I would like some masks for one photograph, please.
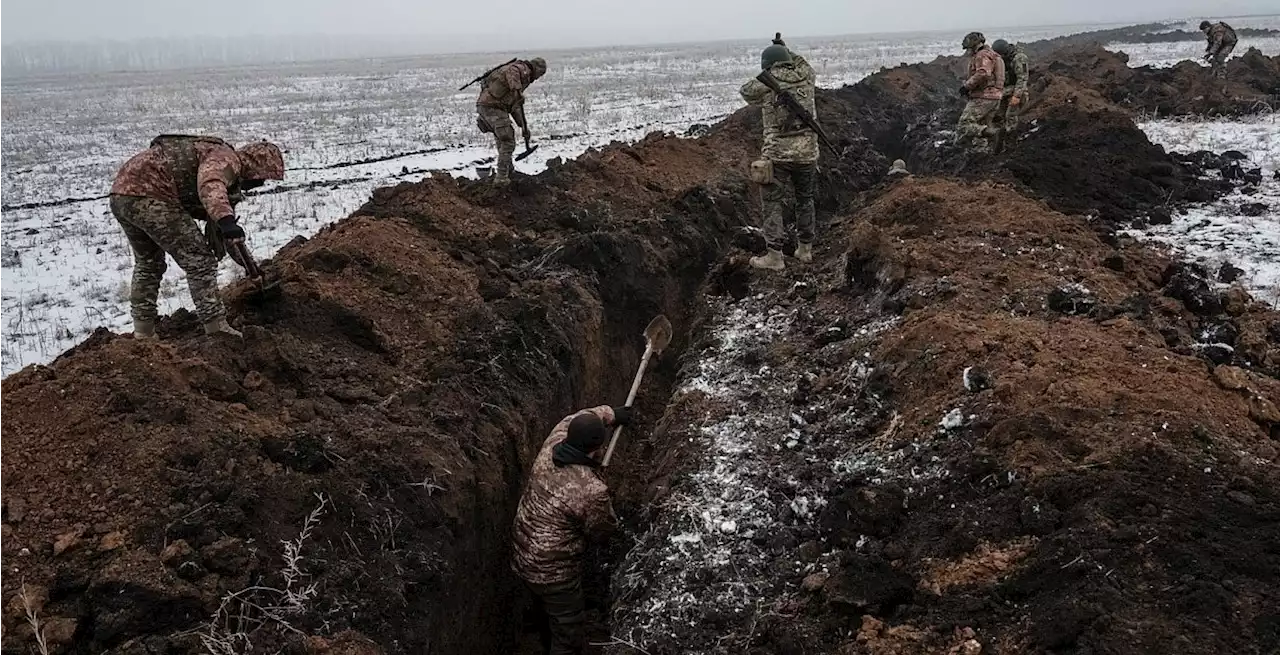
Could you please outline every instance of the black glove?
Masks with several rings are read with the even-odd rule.
[[[967,96],[970,92],[969,88],[963,84],[959,88],[958,93],[963,96]]]
[[[620,406],[616,407],[612,407],[614,418],[612,425],[617,426],[624,426],[630,424],[632,420],[632,408],[624,406]]]
[[[219,219],[217,222],[220,233],[224,240],[243,240],[245,237],[245,231],[237,224],[237,220],[235,216],[229,216]]]

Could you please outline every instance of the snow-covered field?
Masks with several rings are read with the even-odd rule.
[[[1280,114],[1271,113],[1240,120],[1191,121],[1183,120],[1158,120],[1140,124],[1152,141],[1170,150],[1187,153],[1203,150],[1218,152],[1236,150],[1248,156],[1241,164],[1243,169],[1262,168],[1262,181],[1255,187],[1244,187],[1214,203],[1190,209],[1174,216],[1172,224],[1147,227],[1132,234],[1167,244],[1190,260],[1202,261],[1213,272],[1224,262],[1229,262],[1245,271],[1241,281],[1256,299],[1280,306],[1280,178],[1275,177],[1280,169]]]
[[[1206,42],[1202,40],[1164,43],[1113,43],[1106,45],[1109,49],[1122,51],[1130,55],[1129,66],[1136,67],[1150,65],[1158,67],[1168,67],[1184,60],[1191,60],[1203,64],[1202,56],[1205,50]],[[1241,56],[1251,48],[1256,48],[1265,53],[1272,54],[1280,51],[1280,37],[1242,37],[1233,52],[1232,57]],[[1262,16],[1236,19],[1232,18],[1226,21],[1235,28],[1280,29],[1280,16]],[[1171,26],[1168,31],[1178,30],[1198,32],[1199,19]]]
[[[3,251],[0,368],[5,376],[29,364],[46,362],[102,325],[117,331],[130,329],[127,297],[133,257],[103,199],[120,164],[159,133],[207,133],[238,143],[268,137],[286,149],[287,179],[250,198],[239,208],[256,256],[268,257],[297,234],[307,235],[361,206],[374,187],[420,179],[434,169],[471,177],[493,155],[488,140],[474,128],[475,87],[460,93],[457,88],[510,53],[335,61],[221,69],[7,78],[3,82]],[[757,69],[761,41],[540,52],[551,63],[548,75],[530,89],[529,114],[539,151],[516,167],[526,173],[538,172],[551,157],[570,157],[615,140],[634,140],[653,130],[683,132],[690,124],[717,120],[741,106],[736,88]],[[957,53],[961,32],[788,39],[817,68],[821,86],[833,87],[854,82],[881,68]],[[191,305],[181,269],[171,264],[161,295],[162,312]],[[987,33],[988,37],[1027,41],[1104,27],[1083,24]],[[228,260],[221,271],[225,281],[240,273]]]

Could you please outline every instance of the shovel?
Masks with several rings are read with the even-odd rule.
[[[659,315],[653,319],[644,332],[646,347],[629,393],[625,406],[630,408],[634,402],[648,364],[654,354],[660,354],[670,343],[673,331],[672,325],[664,315]],[[602,462],[602,466],[608,466],[623,426],[617,426],[614,431]]]
[[[525,151],[515,157],[515,161],[522,161],[528,157],[537,150],[538,146],[530,146],[531,135],[527,125],[527,118],[524,118],[525,123],[522,127],[525,145]]]
[[[279,280],[268,280],[242,240],[228,245],[228,252],[234,260],[244,268],[248,276],[258,286],[258,294],[263,297],[274,295],[279,291]]]

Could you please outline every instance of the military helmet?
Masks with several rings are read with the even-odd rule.
[[[1199,28],[1202,31],[1207,30],[1210,26],[1211,28],[1211,24],[1209,21],[1205,20],[1200,23]]]
[[[1011,54],[1013,49],[1010,43],[1003,39],[997,39],[992,45],[992,49],[996,52],[1002,55],[1006,55]]]
[[[982,33],[974,31],[967,34],[962,41],[962,48],[965,50],[969,50],[974,49],[985,43],[985,37]]]
[[[762,51],[761,58],[761,66],[762,70],[768,70],[774,65],[780,63],[789,63],[793,60],[791,54],[786,46],[774,44],[767,47]]]
[[[285,174],[282,154],[279,146],[264,140],[257,142],[253,142],[236,149],[237,154],[242,164],[241,178],[247,180],[283,180]]]
[[[528,61],[532,70],[535,80],[545,75],[547,68],[546,60],[540,57],[536,57]]]

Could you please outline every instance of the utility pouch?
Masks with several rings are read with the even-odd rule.
[[[749,175],[752,182],[762,185],[771,184],[774,178],[773,165],[772,161],[767,159],[762,159],[751,162],[749,170]]]

